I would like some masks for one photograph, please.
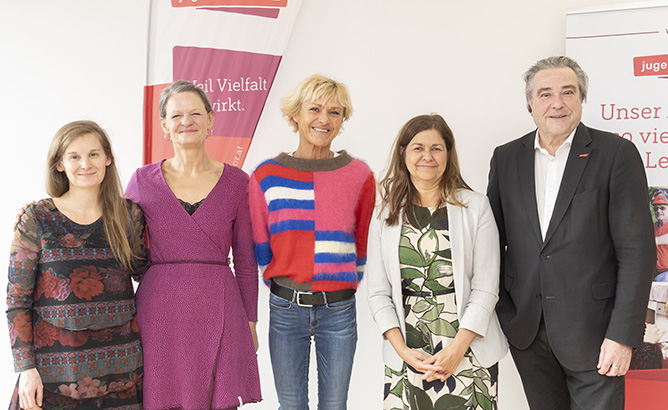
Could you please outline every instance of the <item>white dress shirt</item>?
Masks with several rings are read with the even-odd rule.
[[[570,150],[576,129],[574,130],[557,150],[554,157],[544,148],[540,144],[538,131],[537,130],[534,144],[535,156],[534,168],[535,176],[535,188],[537,207],[541,229],[542,238],[545,239],[546,234],[552,215]]]

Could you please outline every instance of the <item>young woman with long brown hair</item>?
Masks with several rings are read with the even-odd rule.
[[[28,205],[17,226],[11,250],[7,296],[9,330],[15,369],[20,375],[9,409],[103,409],[110,408],[141,409],[142,358],[137,326],[131,272],[141,269],[145,263],[144,218],[138,206],[124,199],[109,139],[104,130],[92,121],[76,121],[63,126],[54,136],[48,153],[46,185],[50,197]]]

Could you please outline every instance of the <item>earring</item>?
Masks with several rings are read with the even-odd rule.
[[[169,142],[170,140],[171,142],[171,137],[167,132],[164,136],[164,139]]]

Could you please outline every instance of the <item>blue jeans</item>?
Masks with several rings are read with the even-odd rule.
[[[280,410],[308,410],[308,380],[311,338],[315,339],[318,381],[318,410],[345,410],[357,338],[356,309],[355,296],[343,301],[325,304],[321,306],[305,307],[298,306],[296,300],[289,301],[270,293],[269,349]]]

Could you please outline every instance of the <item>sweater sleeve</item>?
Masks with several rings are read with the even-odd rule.
[[[359,281],[361,281],[363,276],[367,259],[367,241],[369,233],[369,226],[373,213],[375,202],[376,183],[373,173],[370,171],[360,191],[355,210],[355,216],[356,224],[355,229],[356,251],[357,258],[356,261],[356,267]]]
[[[265,196],[254,174],[250,177],[249,190],[249,205],[253,236],[255,247],[255,254],[261,273],[265,270],[271,261],[273,257],[272,251],[270,245],[270,230],[268,218],[268,208]]]

